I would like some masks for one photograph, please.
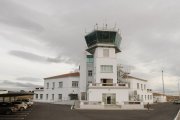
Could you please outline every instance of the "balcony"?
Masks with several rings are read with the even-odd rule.
[[[126,83],[90,83],[88,87],[91,88],[103,88],[101,89],[105,88],[118,89],[123,89],[127,88],[125,89],[129,88],[129,85]]]

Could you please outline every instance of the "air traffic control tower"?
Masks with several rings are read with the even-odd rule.
[[[88,48],[87,50],[89,53],[94,54],[95,48],[100,47],[104,47],[115,48],[115,51],[116,53],[121,52],[120,48],[120,44],[122,39],[119,33],[117,32],[119,31],[104,29],[100,30],[95,30],[92,32],[86,35],[85,38]]]
[[[86,43],[88,48],[85,50],[87,51],[91,54],[92,54],[94,60],[93,67],[93,80],[95,84],[110,85],[114,83],[117,83],[117,53],[121,52],[120,48],[120,44],[122,39],[118,31],[114,30],[110,30],[106,28],[104,29],[100,29],[102,30],[97,29],[91,32],[85,36]]]

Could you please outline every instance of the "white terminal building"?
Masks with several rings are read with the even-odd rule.
[[[34,97],[34,101],[41,102],[50,102],[64,104],[71,104],[74,100],[79,101],[79,108],[96,108],[98,105],[98,108],[103,108],[108,105],[119,106],[123,107],[128,104],[136,103],[141,105],[149,103],[153,103],[153,97],[151,89],[148,88],[148,81],[143,79],[137,78],[130,75],[121,65],[117,64],[117,55],[121,52],[120,48],[120,44],[122,39],[118,31],[114,30],[102,29],[100,30],[96,29],[85,36],[86,43],[88,48],[83,52],[80,64],[79,71],[77,72],[54,76],[52,77],[44,78],[44,88],[36,88]]]

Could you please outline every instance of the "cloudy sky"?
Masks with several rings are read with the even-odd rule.
[[[167,93],[177,92],[177,82],[180,77],[180,22],[180,10],[179,6],[180,2],[176,0],[99,0],[0,0],[0,81],[0,89],[21,89],[30,88],[43,85],[43,78],[49,76],[56,75],[72,71],[76,68],[80,60],[79,56],[86,46],[84,39],[85,31],[88,32],[94,29],[94,25],[98,22],[98,26],[102,26],[107,23],[109,28],[115,26],[120,29],[122,37],[121,48],[122,52],[118,54],[118,63],[125,65],[131,66],[131,74],[137,77],[150,80],[150,88],[156,91],[162,91],[161,69],[165,70],[164,71],[165,89]]]

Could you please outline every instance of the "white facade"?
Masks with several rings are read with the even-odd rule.
[[[79,96],[79,75],[76,75],[79,73],[75,73],[75,75],[75,76],[67,76],[72,74],[70,73],[65,75],[68,75],[63,77],[60,76],[60,78],[49,78],[44,80],[44,89],[39,89],[35,90],[34,101],[41,102],[54,102],[67,101],[71,100],[71,95],[77,95],[78,98]]]
[[[153,102],[158,103],[168,102],[167,101],[167,97],[162,95],[157,95],[155,96],[154,94],[153,98]]]
[[[132,100],[137,101],[141,101],[146,104],[147,103],[153,103],[153,99],[152,90],[148,88],[148,84],[147,80],[144,80],[136,78],[129,76],[128,81],[129,79],[130,87],[129,96],[129,100],[134,101]]]
[[[120,37],[108,38],[115,41],[108,41],[102,37],[104,33],[99,35],[103,40],[99,40],[98,42],[94,41],[92,42],[87,38],[88,49],[86,50],[90,53],[84,52],[82,54],[80,64],[80,73],[72,73],[46,78],[45,77],[44,84],[44,89],[35,90],[34,101],[43,102],[55,102],[70,101],[72,100],[72,96],[82,102],[81,105],[90,104],[96,105],[95,104],[102,106],[107,105],[123,105],[130,102],[136,102],[142,105],[142,103],[153,103],[153,98],[151,90],[148,88],[148,84],[147,80],[145,80],[129,76],[128,75],[123,73],[119,73],[119,68],[117,64],[117,53],[120,52],[118,44],[120,41],[116,41],[115,42],[116,38],[120,39]],[[111,36],[115,34],[120,35],[115,31],[110,31],[113,33]],[[109,31],[99,31],[108,33],[105,37],[110,34]],[[77,86],[72,86],[76,81]],[[92,35],[97,35],[92,32]],[[94,32],[99,32],[98,30]],[[99,43],[103,41],[104,43]],[[126,77],[124,79],[124,74]]]

